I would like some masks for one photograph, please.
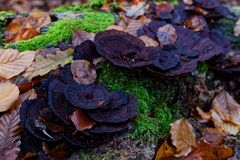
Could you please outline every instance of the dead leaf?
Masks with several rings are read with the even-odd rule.
[[[20,150],[19,145],[20,147],[21,142],[20,141],[20,127],[19,122],[20,124],[20,119],[19,114],[17,110],[14,110],[10,112],[3,115],[0,119],[0,159],[3,160],[15,160],[17,157]]]
[[[30,80],[35,77],[40,76],[42,76],[57,68],[59,65],[62,66],[66,64],[67,63],[67,59],[71,57],[68,52],[68,50],[64,51],[62,51],[58,50],[57,52],[56,50],[56,54],[49,54],[45,56],[39,55],[36,56],[34,61],[31,66],[27,69],[23,75],[23,77],[28,78],[26,79]]]
[[[215,127],[220,129],[226,133],[232,134],[233,135],[237,135],[240,129],[240,126],[235,124],[224,121],[221,119],[220,115],[213,110],[211,111],[212,117],[212,119],[214,123]]]
[[[4,82],[0,82],[0,92],[1,90],[0,95],[0,112],[6,111],[10,108],[11,108],[15,101],[18,99],[19,95],[19,91],[18,87],[14,84],[13,84],[8,81]]]
[[[96,81],[97,75],[96,70],[92,67],[91,63],[86,60],[76,60],[71,63],[71,71],[73,75],[73,79],[78,83],[80,84],[84,84],[86,85],[94,83],[95,79]]]
[[[151,19],[148,19],[144,16],[141,17],[141,18],[137,20],[131,19],[129,21],[126,28],[126,31],[130,34],[137,37],[137,29],[138,31],[141,27],[142,29],[142,26],[151,21],[149,20]]]
[[[34,59],[35,55],[35,51],[30,51],[20,52],[20,54],[17,50],[11,49],[0,49],[0,77],[2,77],[6,79],[9,79],[21,73],[22,72],[31,65]]]
[[[235,36],[239,36],[240,34],[240,18],[236,23],[235,27],[234,28],[234,34]]]
[[[175,43],[177,39],[177,35],[176,30],[172,25],[168,24],[165,25],[161,27],[159,27],[157,34],[158,39],[161,45],[161,46],[166,45],[173,44]]]
[[[199,115],[200,115],[202,120],[204,120],[204,122],[206,122],[210,120],[211,118],[211,113],[209,112],[204,112],[201,108],[197,107],[196,109]]]
[[[198,159],[205,160],[224,160],[230,158],[233,154],[233,150],[231,147],[227,147],[223,145],[223,136],[220,134],[212,134],[204,137],[199,140],[197,144],[197,148],[190,154],[185,158],[183,159],[192,160],[192,159],[196,160],[192,157],[198,157]]]
[[[149,37],[145,35],[142,36],[138,38],[141,39],[145,44],[145,46],[149,47],[150,46],[154,46],[155,47],[159,45],[158,42]]]
[[[19,40],[25,40],[30,39],[40,34],[40,29],[45,26],[46,26],[51,23],[51,19],[49,15],[47,13],[39,12],[35,12],[37,13],[32,13],[27,17],[18,17],[16,18],[8,25],[4,34],[5,34],[5,41],[8,42],[15,42]]]
[[[93,41],[95,36],[95,34],[93,33],[87,32],[83,30],[75,30],[74,32],[73,30],[72,38],[72,42],[73,46],[75,46],[79,45],[83,42],[87,40],[89,40]]]
[[[131,7],[127,10],[126,15],[126,16],[131,17],[136,17],[134,18],[141,16],[142,14],[143,16],[146,11],[147,11],[147,7],[148,5],[144,2],[138,2],[140,3],[136,3],[138,4],[136,5],[129,6]]]
[[[228,92],[224,91],[221,91],[213,100],[212,104],[212,108],[218,115],[219,113],[220,118],[224,121],[236,124],[236,125],[240,125],[240,106],[233,98]]]
[[[127,31],[122,27],[117,25],[112,25],[107,28],[105,29],[108,30],[112,30],[112,29],[125,32]]]
[[[191,30],[198,32],[196,31],[200,31],[204,29],[207,25],[207,24],[204,18],[201,16],[193,15],[195,16],[191,16],[185,20],[184,25],[188,28],[193,29]]]
[[[87,116],[85,112],[80,109],[77,109],[76,112],[75,110],[71,116],[71,120],[74,124],[76,128],[78,131],[82,131],[87,129],[91,129],[95,124],[96,122],[91,119]]]
[[[155,160],[160,160],[164,158],[170,157],[174,157],[175,153],[175,151],[173,147],[168,144],[167,140],[166,139],[158,150],[156,155]]]
[[[180,119],[172,124],[171,127],[170,133],[171,133],[172,144],[177,148],[176,153],[177,151],[176,157],[186,156],[191,152],[193,147],[196,147],[196,139],[195,134],[194,134],[192,125],[188,123],[189,122],[185,119]]]
[[[192,5],[193,4],[193,0],[183,0],[184,3],[188,5]]]

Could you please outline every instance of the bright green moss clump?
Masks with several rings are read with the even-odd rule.
[[[141,139],[149,141],[158,139],[159,138],[164,138],[169,132],[169,124],[179,118],[179,114],[177,104],[172,104],[172,97],[174,97],[176,87],[175,89],[172,84],[172,86],[164,85],[160,87],[155,85],[154,80],[148,77],[142,75],[145,75],[139,71],[136,73],[132,73],[127,70],[120,68],[114,66],[108,63],[104,64],[101,70],[99,80],[107,85],[110,90],[122,89],[128,92],[132,93],[137,97],[138,101],[138,117],[134,123],[135,129],[130,136],[137,139]]]
[[[0,23],[4,21],[5,21],[6,17],[7,16],[11,16],[15,13],[8,11],[0,11]]]
[[[48,31],[44,33],[41,35],[34,37],[33,39],[20,41],[16,43],[6,46],[6,48],[10,47],[14,47],[21,51],[30,50],[34,50],[47,47],[48,46],[56,46],[59,41],[68,40],[71,38],[72,32],[75,29],[81,29],[90,32],[99,32],[104,30],[105,28],[114,23],[114,19],[113,15],[107,13],[97,12],[86,12],[88,13],[84,13],[84,18],[78,19],[65,19],[54,22],[54,24],[53,25],[49,27]]]
[[[90,1],[84,4],[79,4],[65,5],[61,6],[52,10],[55,12],[66,12],[70,11],[74,12],[78,12],[93,11],[98,9],[103,6],[102,5],[106,3],[106,0],[90,0]]]

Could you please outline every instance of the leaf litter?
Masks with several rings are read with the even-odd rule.
[[[170,125],[169,138],[162,141],[160,148],[156,148],[155,160],[174,159],[183,159],[190,160],[195,159],[210,160],[227,159],[233,157],[237,157],[239,153],[236,148],[240,144],[234,140],[229,146],[229,138],[238,136],[240,128],[240,112],[239,97],[234,80],[228,80],[223,75],[230,75],[239,73],[239,51],[231,46],[232,41],[223,34],[219,28],[212,28],[213,24],[221,19],[232,17],[232,13],[217,0],[212,1],[200,0],[179,0],[179,5],[148,1],[119,1],[119,7],[115,10],[109,7],[109,2],[101,6],[109,12],[114,12],[119,15],[114,24],[103,31],[96,33],[92,33],[82,30],[73,30],[71,39],[59,42],[57,47],[48,47],[35,51],[20,52],[16,49],[0,49],[0,115],[1,142],[4,147],[0,148],[2,159],[15,159],[19,156],[25,159],[32,157],[56,159],[60,155],[67,156],[67,151],[64,150],[65,144],[82,148],[98,148],[112,142],[116,138],[134,130],[133,124],[135,120],[139,118],[138,109],[141,103],[133,93],[126,92],[121,89],[111,90],[99,80],[101,64],[106,61],[114,65],[132,72],[142,71],[153,79],[169,81],[173,79],[177,79],[181,76],[197,78],[196,83],[184,86],[180,92],[186,92],[193,95],[182,98],[188,102],[180,107],[189,105],[190,110],[188,114],[181,113],[185,116]],[[24,40],[30,40],[34,37],[40,35],[54,20],[51,13],[38,12],[14,17],[6,27],[4,35],[7,44]],[[231,29],[236,39],[239,35],[239,21],[236,21],[236,26]],[[209,70],[203,74],[198,71],[199,65],[206,63]],[[20,11],[25,7],[32,8],[24,1],[25,6],[19,5],[19,8],[11,8],[16,11]],[[209,81],[213,81],[213,88],[209,90]],[[220,80],[220,87],[215,81]]]

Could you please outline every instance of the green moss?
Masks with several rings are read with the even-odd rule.
[[[48,31],[47,31],[41,35],[37,36],[32,39],[28,40],[23,40],[16,43],[7,45],[6,48],[12,47],[16,48],[21,51],[30,50],[34,50],[47,47],[48,46],[56,46],[59,41],[68,40],[71,38],[72,32],[75,29],[80,29],[85,30],[89,32],[99,32],[104,30],[105,28],[114,23],[114,20],[113,15],[107,13],[97,12],[87,12],[83,14],[86,17],[79,19],[65,19],[54,22],[52,26],[49,27]]]
[[[199,64],[198,63],[197,71],[200,73],[207,73],[208,71],[208,64],[204,62]]]
[[[61,6],[52,10],[55,12],[66,12],[70,11],[75,12],[79,12],[94,11],[98,9],[104,4],[106,3],[106,0],[90,0],[90,1],[84,4],[79,4],[65,5]]]
[[[5,21],[6,17],[9,16],[11,16],[15,13],[8,11],[0,11],[0,23],[4,21]]]
[[[137,98],[138,100],[138,117],[133,124],[135,128],[130,136],[135,139],[139,139],[149,141],[156,140],[159,138],[163,138],[168,135],[169,131],[169,124],[176,120],[179,116],[180,118],[177,103],[172,103],[172,97],[174,97],[175,91],[176,89],[173,84],[159,86],[155,80],[144,75],[141,70],[133,73],[121,68],[112,65],[108,63],[104,63],[99,77],[99,81],[105,83],[110,90],[124,89],[123,90],[133,93]]]

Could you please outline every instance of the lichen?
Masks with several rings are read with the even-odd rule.
[[[171,98],[174,97],[175,91],[174,85],[168,85],[158,86],[155,80],[147,76],[141,71],[140,70],[132,73],[127,70],[114,66],[108,63],[104,63],[102,67],[99,77],[99,81],[106,84],[110,90],[122,89],[127,92],[131,92],[137,97],[138,101],[138,115],[137,119],[133,123],[134,127],[134,131],[130,135],[131,138],[149,141],[155,140],[166,137],[169,132],[169,125],[173,122],[180,117],[179,114],[177,103],[173,103]]]
[[[52,10],[55,12],[66,12],[70,11],[75,12],[79,12],[94,11],[98,9],[106,3],[106,0],[90,0],[90,1],[84,4],[75,4],[67,5],[63,5]]]
[[[48,30],[41,35],[37,36],[32,39],[28,40],[22,40],[15,43],[6,45],[5,48],[9,48],[10,47],[18,49],[20,51],[30,50],[34,50],[42,48],[45,48],[49,46],[56,46],[59,41],[69,40],[71,38],[72,32],[75,29],[81,29],[90,32],[99,32],[104,30],[105,28],[114,23],[114,19],[113,15],[107,13],[97,12],[85,12],[84,14],[84,18],[78,19],[67,19],[59,20],[55,22],[50,26]]]

